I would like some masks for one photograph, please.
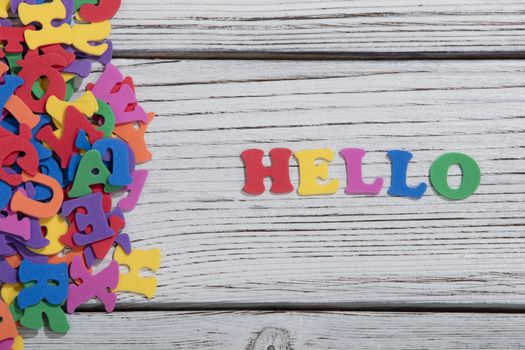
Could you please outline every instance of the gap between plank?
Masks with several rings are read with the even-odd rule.
[[[310,52],[306,51],[302,52],[258,51],[173,51],[143,50],[139,51],[133,50],[115,50],[112,58],[129,59],[180,59],[189,60],[194,59],[199,60],[206,59],[229,60],[484,60],[491,59],[495,60],[510,59],[525,59],[525,51],[521,50],[515,51],[473,51],[469,52],[457,51],[445,51],[441,52],[437,51],[427,52]]]
[[[145,304],[116,306],[115,312],[182,311],[188,312],[195,311],[266,311],[270,312],[285,311],[312,312],[310,311],[323,312],[334,311],[357,312],[417,312],[440,313],[525,313],[525,304],[468,304],[446,303],[328,303],[221,303],[199,302],[193,303],[160,304],[152,305]],[[104,312],[103,307],[98,305],[89,306],[88,304],[76,310],[78,312]]]

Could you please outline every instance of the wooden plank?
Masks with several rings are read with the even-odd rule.
[[[81,313],[69,318],[73,329],[65,336],[51,337],[43,332],[31,335],[27,342],[29,349],[69,349],[73,344],[78,348],[124,350],[149,348],[156,349],[208,349],[221,350],[233,349],[266,350],[273,346],[275,350],[293,349],[302,350],[324,349],[328,350],[371,349],[523,349],[525,345],[525,336],[522,331],[525,326],[524,314],[414,313],[287,312],[237,312],[129,312],[109,314]],[[263,331],[270,335],[265,341],[262,337],[257,340],[258,334]]]
[[[164,252],[157,298],[153,301],[124,297],[119,307],[178,307],[205,303],[222,305],[318,303],[355,307],[361,305],[459,305],[523,307],[525,243],[523,236],[525,220],[525,139],[524,135],[525,83],[524,61],[477,61],[468,63],[451,61],[375,62],[203,61],[119,60],[115,63],[138,83],[138,94],[146,109],[159,112],[147,138],[156,159],[147,166],[152,172],[138,209],[128,215],[128,231],[138,247],[160,246]],[[414,151],[414,161],[408,174],[411,185],[427,179],[430,164],[443,152],[462,151],[477,159],[484,174],[478,193],[463,202],[448,202],[430,190],[420,201],[386,196],[386,187],[378,197],[344,195],[345,164],[337,156],[330,169],[331,176],[340,179],[342,189],[334,196],[302,198],[296,194],[248,196],[241,193],[244,175],[240,152],[252,148],[290,147],[294,150],[327,147],[337,151],[344,147],[361,147],[369,151],[365,161],[365,178],[384,176],[388,187],[390,171],[385,151],[398,148]],[[298,184],[295,164],[292,172],[293,184]]]
[[[378,0],[371,2],[367,0],[344,1],[340,0],[314,0],[308,1],[286,0],[247,1],[231,0],[209,0],[196,2],[191,0],[158,0],[153,7],[150,0],[128,0],[123,2],[121,10],[113,22],[114,30],[112,36],[119,57],[231,58],[387,58],[391,59],[436,57],[447,58],[496,57],[525,57],[525,39],[523,35],[525,3],[515,0],[487,1],[471,0]]]

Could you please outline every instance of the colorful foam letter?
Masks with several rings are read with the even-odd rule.
[[[276,148],[271,150],[269,154],[272,166],[265,167],[262,162],[263,161],[264,151],[257,149],[252,149],[244,151],[241,155],[245,168],[245,182],[243,190],[246,194],[259,195],[265,192],[264,179],[268,176],[272,181],[270,192],[277,194],[283,194],[293,192],[293,186],[290,181],[289,164],[292,154],[291,150],[284,148]]]
[[[76,256],[73,260],[70,267],[70,277],[81,282],[79,285],[73,284],[69,284],[69,292],[67,300],[67,313],[73,313],[78,306],[95,297],[99,299],[105,306],[106,312],[112,312],[116,304],[117,298],[116,294],[112,291],[117,287],[119,278],[119,264],[115,261],[111,261],[107,267],[95,275],[92,275],[85,267],[82,257]]]
[[[430,182],[435,191],[447,199],[456,200],[462,200],[467,198],[473,194],[479,186],[481,179],[481,172],[479,167],[475,160],[465,154],[459,153],[447,153],[435,160],[430,171]],[[448,183],[448,171],[453,164],[459,166],[462,172],[462,180],[460,186],[455,189],[451,188]]]
[[[20,19],[25,25],[35,22],[40,23],[41,29],[33,31],[25,31],[25,38],[30,49],[34,50],[39,47],[54,44],[71,44],[73,39],[69,24],[64,24],[55,27],[51,22],[56,19],[64,19],[66,16],[66,8],[61,0],[52,0],[50,3],[34,4],[21,3],[18,7],[18,11]]]
[[[391,184],[388,193],[391,196],[408,197],[418,199],[422,197],[426,190],[427,186],[424,182],[415,187],[410,187],[406,184],[408,165],[413,156],[410,152],[399,150],[392,150],[387,153],[387,155],[391,162]]]
[[[141,269],[147,268],[155,272],[160,268],[161,257],[159,249],[141,250],[137,249],[133,249],[131,254],[127,255],[121,247],[117,247],[114,254],[114,259],[121,265],[125,265],[129,268],[129,272],[125,274],[120,274],[120,277],[118,285],[115,291],[125,291],[138,293],[150,298],[151,298],[155,295],[157,287],[157,279],[154,277],[143,277],[140,275]]]
[[[5,303],[0,301],[0,341],[10,339],[14,339],[18,334],[17,328],[14,320],[10,312],[9,307]]]
[[[377,177],[372,184],[367,184],[363,181],[362,170],[362,160],[366,154],[365,149],[353,148],[345,148],[338,153],[345,159],[347,171],[347,185],[345,193],[350,194],[370,194],[375,195],[379,194],[383,185],[383,178]]]
[[[102,193],[98,192],[85,196],[65,201],[62,207],[62,213],[66,218],[75,210],[77,210],[75,214],[75,222],[77,227],[80,231],[85,232],[89,226],[91,233],[87,234],[79,233],[74,233],[73,238],[76,245],[83,246],[88,245],[105,239],[113,236],[113,230],[109,227],[107,218],[103,206],[103,198]],[[79,211],[80,208],[84,209],[84,213]]]
[[[296,152],[295,156],[299,164],[299,181],[298,194],[304,196],[330,194],[335,194],[339,187],[339,182],[337,179],[329,180],[328,167],[329,163],[333,160],[334,155],[332,150],[328,149],[320,149],[316,150],[304,150]],[[325,183],[319,183],[319,180],[325,181]]]
[[[62,310],[61,305],[52,305],[44,301],[42,301],[36,305],[29,307],[24,310],[20,309],[15,301],[10,307],[11,313],[13,314],[15,321],[19,321],[22,326],[29,329],[36,330],[40,329],[44,327],[44,320],[43,316],[45,315],[50,329],[55,332],[60,333],[67,333],[70,328],[64,311]]]
[[[32,199],[24,195],[23,191],[21,190],[16,191],[11,200],[10,207],[11,205],[11,210],[19,212],[36,218],[43,219],[49,218],[55,215],[60,210],[64,195],[61,185],[52,177],[39,173],[34,176],[30,176],[25,173],[22,173],[23,182],[34,182],[48,187],[52,191],[52,196],[50,200],[46,202],[40,202]]]
[[[36,282],[30,286],[26,286],[20,293],[18,297],[18,305],[22,310],[38,304],[42,301],[46,301],[53,305],[60,305],[64,303],[67,297],[68,275],[67,264],[64,263],[55,265],[51,264],[35,264],[28,260],[24,260],[19,267],[19,281],[23,283]]]

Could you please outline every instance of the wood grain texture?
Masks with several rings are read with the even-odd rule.
[[[374,1],[362,0],[349,1],[333,0],[268,0],[264,1],[216,0],[197,1],[191,0],[159,0],[152,4],[150,0],[125,0],[117,16],[113,21],[114,30],[112,36],[119,57],[234,58],[404,58],[416,58],[437,57],[443,58],[510,57],[525,57],[524,21],[525,3],[515,0],[490,1],[486,0],[378,0]]]
[[[522,331],[525,326],[525,317],[521,314],[405,313],[366,313],[332,312],[307,313],[297,312],[239,312],[130,312],[109,314],[83,313],[70,317],[72,329],[68,335],[49,338],[44,332],[27,334],[27,349],[70,349],[73,343],[77,348],[126,350],[133,349],[198,349],[229,350],[233,349],[268,350],[268,346],[261,347],[255,342],[260,331],[267,329],[286,334],[289,347],[280,346],[277,338],[273,344],[276,350],[293,349],[297,350],[406,349],[523,349],[525,345],[525,336]]]
[[[159,115],[152,125],[147,138],[156,159],[147,165],[152,172],[138,208],[128,216],[127,230],[138,247],[161,247],[163,254],[157,299],[150,301],[129,297],[121,298],[120,308],[167,308],[210,305],[274,305],[315,304],[343,306],[384,305],[524,307],[525,281],[524,271],[525,177],[524,99],[525,87],[524,61],[491,61],[359,62],[219,61],[119,60],[115,63],[138,83],[138,95],[147,110],[157,111]],[[385,187],[379,196],[348,196],[343,193],[345,173],[343,160],[336,157],[330,169],[331,176],[341,180],[341,190],[334,196],[300,198],[297,194],[248,196],[241,193],[244,177],[240,152],[254,146],[267,151],[277,146],[298,149],[361,147],[368,151],[364,171],[366,179],[385,176]],[[415,152],[409,175],[411,185],[426,180],[431,162],[444,152],[461,151],[477,159],[484,175],[478,193],[463,202],[448,202],[430,190],[418,201],[386,196],[390,171],[385,150],[400,148]],[[297,184],[297,170],[293,162],[292,179]]]

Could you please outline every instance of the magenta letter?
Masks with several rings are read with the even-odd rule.
[[[344,193],[351,194],[371,194],[376,195],[380,192],[383,185],[383,179],[379,177],[371,184],[364,183],[362,175],[362,160],[366,154],[365,150],[357,148],[347,148],[340,151],[340,155],[345,159],[347,171],[347,187]]]

